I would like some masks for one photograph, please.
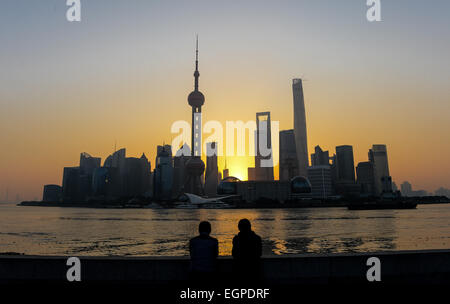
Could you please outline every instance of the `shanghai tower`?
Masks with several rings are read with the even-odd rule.
[[[293,92],[294,114],[294,135],[295,139],[296,149],[298,164],[298,171],[300,176],[307,177],[307,169],[309,165],[308,155],[307,138],[306,119],[304,99],[302,83],[302,79],[293,79],[293,85],[292,83]]]

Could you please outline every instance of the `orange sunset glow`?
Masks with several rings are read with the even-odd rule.
[[[9,198],[41,199],[43,184],[61,184],[63,167],[78,165],[80,153],[86,152],[103,160],[117,148],[127,148],[127,156],[139,157],[144,151],[154,168],[157,144],[170,143],[177,134],[170,134],[171,124],[178,120],[191,121],[191,111],[186,98],[193,88],[195,34],[200,36],[200,87],[206,98],[203,108],[203,121],[216,120],[225,125],[226,121],[255,120],[255,112],[270,111],[272,121],[279,121],[280,130],[293,129],[292,78],[303,78],[309,153],[318,145],[334,154],[336,146],[347,144],[354,147],[355,163],[366,161],[369,148],[374,144],[387,144],[391,176],[398,186],[404,181],[412,182],[414,188],[433,191],[440,187],[450,188],[450,94],[448,83],[450,76],[450,41],[444,39],[430,43],[427,32],[431,31],[448,38],[448,26],[426,24],[411,37],[408,25],[422,22],[407,19],[401,9],[392,4],[396,15],[377,25],[370,24],[362,18],[351,18],[351,7],[344,16],[340,15],[317,18],[323,11],[319,4],[312,5],[309,11],[299,10],[294,2],[281,6],[263,5],[252,14],[245,13],[252,9],[246,5],[238,12],[221,4],[206,4],[202,6],[169,8],[141,8],[133,6],[126,11],[121,3],[104,10],[95,4],[86,4],[86,12],[82,23],[75,25],[59,20],[65,16],[37,6],[33,14],[25,12],[29,18],[1,35],[5,48],[0,56],[2,67],[0,74],[0,201],[9,192]],[[227,166],[232,176],[247,180],[247,168],[254,165],[252,157],[227,157]],[[193,18],[199,9],[205,10],[205,18],[200,20]],[[221,156],[218,169],[224,170],[225,158]],[[3,22],[13,22],[9,17],[1,20],[3,30]],[[185,24],[182,28],[174,25],[175,21]],[[278,150],[278,142],[273,142],[273,148]],[[231,24],[225,16],[233,16]]]

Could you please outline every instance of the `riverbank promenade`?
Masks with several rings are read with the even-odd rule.
[[[403,283],[450,283],[450,250],[423,250],[421,251],[408,251],[343,254],[316,254],[273,256],[262,258],[262,284],[270,286],[282,286],[302,284],[355,283],[368,284],[374,283],[367,280],[367,273],[373,264],[367,263],[370,258],[375,257],[379,259],[380,265],[381,283]],[[189,257],[86,257],[80,256],[81,283],[128,283],[145,284],[149,286],[183,285],[189,282]],[[67,273],[72,264],[67,265],[68,257],[44,256],[3,255],[0,258],[0,284],[10,284],[27,282],[46,283],[64,283],[73,284],[67,281]],[[218,261],[218,278],[221,286],[234,283],[233,266],[233,260],[229,257],[220,257]]]

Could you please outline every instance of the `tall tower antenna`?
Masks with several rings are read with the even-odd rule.
[[[195,61],[196,68],[194,73],[195,81],[195,91],[198,91],[199,83],[199,77],[200,75],[198,69],[198,34],[196,37],[196,63]]]
[[[188,103],[192,110],[191,139],[191,159],[186,163],[187,175],[187,179],[185,185],[185,192],[201,195],[204,193],[201,177],[204,172],[205,166],[204,162],[201,160],[202,136],[202,107],[205,101],[205,97],[199,90],[199,78],[200,74],[198,70],[198,35],[196,35],[196,47],[195,70],[194,74],[195,82],[194,91],[191,92],[188,97]]]

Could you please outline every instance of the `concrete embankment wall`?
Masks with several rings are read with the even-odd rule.
[[[384,282],[408,283],[413,282],[421,283],[426,282],[435,283],[450,282],[450,250],[428,250],[426,251],[411,251],[356,254],[304,255],[297,255],[277,257],[266,257],[262,259],[263,281],[269,284],[330,283],[338,282],[367,282],[366,276],[367,270],[371,267],[366,264],[369,257],[379,257],[381,264],[381,277]],[[185,257],[80,257],[81,265],[81,277],[83,282],[117,281],[140,281],[152,284],[164,284],[170,282],[183,282],[189,278],[189,259]],[[7,283],[33,280],[65,282],[67,270],[71,267],[66,265],[68,257],[30,256],[7,256],[0,256],[0,283]],[[232,279],[233,260],[228,257],[219,258],[218,266],[220,277],[226,279]]]

